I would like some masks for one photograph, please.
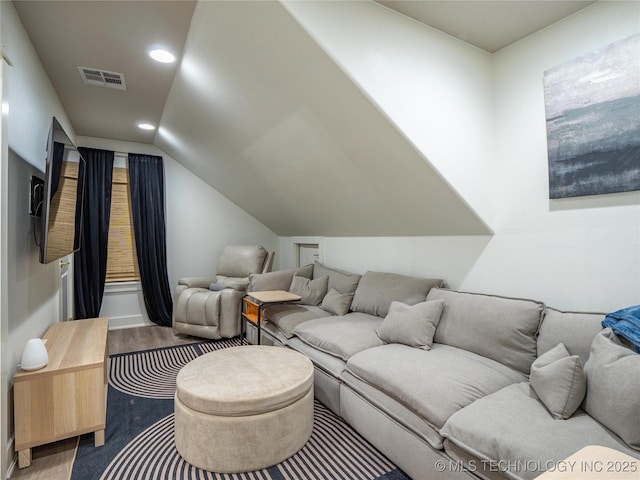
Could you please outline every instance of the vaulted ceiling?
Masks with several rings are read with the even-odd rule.
[[[487,222],[379,107],[321,47],[279,1],[194,2],[186,1],[140,2],[13,2],[78,135],[155,144],[279,235],[351,236],[490,234]],[[477,25],[461,12],[447,19],[446,11],[459,10],[463,3],[476,10],[481,3],[494,10],[497,2],[399,2],[378,2],[428,23],[430,18],[450,34],[475,43],[485,50],[494,50],[592,2],[518,2],[525,10],[503,9],[505,18],[535,18],[536,24],[527,23],[515,34],[507,28],[502,38],[488,38],[497,30],[494,24],[478,37]],[[77,69],[79,65],[124,73],[128,91],[107,90],[82,84]],[[146,54],[149,47],[160,43],[180,57],[179,63],[169,66],[152,63]],[[144,120],[159,125],[156,133],[138,131],[134,124]],[[544,9],[556,15],[533,16],[534,4],[547,4]],[[417,3],[432,11],[421,19]]]

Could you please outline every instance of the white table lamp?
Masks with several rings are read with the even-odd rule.
[[[20,365],[21,369],[28,371],[38,370],[46,366],[48,362],[48,353],[42,339],[40,338],[33,338],[28,341],[23,352]]]

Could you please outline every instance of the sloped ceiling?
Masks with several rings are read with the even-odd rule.
[[[198,2],[194,13],[181,64],[166,102],[156,140],[156,144],[279,235],[360,236],[461,235],[490,234],[490,230],[465,202],[322,50],[278,2]]]

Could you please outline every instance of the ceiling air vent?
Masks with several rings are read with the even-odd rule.
[[[87,67],[77,66],[84,83],[88,85],[110,88],[122,90],[126,90],[126,85],[124,75],[120,73]]]

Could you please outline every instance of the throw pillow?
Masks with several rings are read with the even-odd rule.
[[[219,291],[224,289],[224,286],[220,284],[216,283],[211,283],[209,286],[209,290],[214,291]]]
[[[389,308],[389,312],[377,332],[380,339],[388,343],[399,343],[427,350],[431,348],[434,336],[444,305],[443,300],[436,300],[419,303],[411,306],[397,301],[392,301]]]
[[[322,301],[321,308],[330,313],[340,316],[344,315],[348,313],[353,298],[353,294],[342,294],[332,287]]]
[[[563,343],[559,344],[536,359],[532,364],[529,381],[532,388],[555,419],[567,419],[575,412],[585,398],[587,383],[579,355],[570,355]]]
[[[299,276],[296,274],[293,278],[292,282],[289,288],[290,292],[301,296],[300,304],[309,305],[319,305],[322,301],[327,292],[328,281],[329,277],[325,276],[314,280]]]
[[[628,446],[636,450],[640,450],[640,417],[638,410],[640,395],[640,355],[623,345],[611,329],[607,328],[593,338],[589,359],[585,365],[585,371],[587,378],[587,393],[583,409],[595,419],[607,427],[623,439]]]

